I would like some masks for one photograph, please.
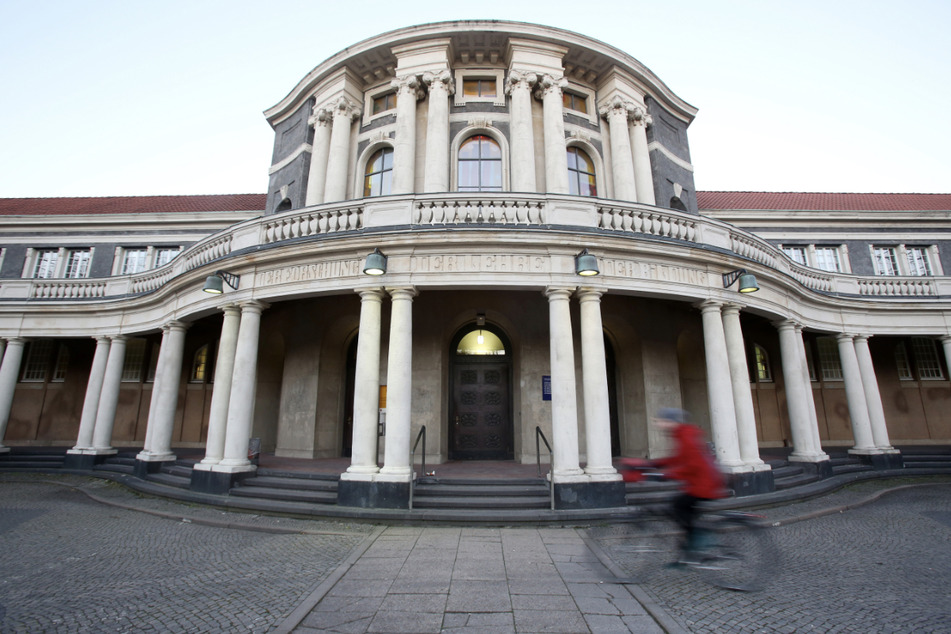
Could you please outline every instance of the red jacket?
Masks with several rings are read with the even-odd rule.
[[[663,469],[670,478],[680,481],[684,492],[697,498],[710,499],[717,499],[725,496],[725,484],[724,479],[707,447],[700,428],[689,424],[680,424],[672,431],[675,444],[675,452],[672,456],[657,460],[656,464]]]

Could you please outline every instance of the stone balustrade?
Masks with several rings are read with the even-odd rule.
[[[908,277],[858,276],[822,271],[795,263],[771,243],[720,221],[688,213],[641,204],[583,198],[575,196],[498,193],[455,193],[407,195],[321,205],[258,218],[231,227],[196,243],[163,267],[137,274],[95,279],[27,279],[5,280],[0,285],[1,299],[92,300],[146,294],[158,289],[180,275],[228,257],[232,252],[334,234],[360,234],[364,229],[407,228],[418,230],[450,226],[484,226],[503,231],[504,227],[540,229],[575,227],[597,230],[606,235],[629,235],[631,239],[647,237],[681,242],[694,247],[733,252],[739,259],[736,264],[759,274],[756,264],[787,276],[805,288],[827,295],[873,299],[930,299],[951,296],[951,277]]]

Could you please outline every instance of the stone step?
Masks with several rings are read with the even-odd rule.
[[[930,459],[920,459],[910,460],[904,457],[904,469],[946,469],[951,471],[951,460],[946,459],[942,460],[935,456]]]
[[[245,479],[240,482],[240,487],[250,487],[315,491],[337,492],[338,480],[294,478],[271,476],[254,476]]]
[[[317,473],[288,471],[263,468],[259,468],[256,472],[256,477],[274,477],[292,480],[317,480],[338,482],[340,477],[337,473]]]
[[[233,496],[245,498],[255,498],[296,502],[308,502],[318,504],[336,504],[337,496],[336,491],[323,491],[296,489],[289,489],[259,486],[244,486],[243,482],[240,486],[234,487],[228,492]]]
[[[832,467],[833,475],[839,475],[849,473],[874,470],[872,466],[858,462],[836,465]]]
[[[177,463],[167,466],[163,466],[161,469],[161,473],[184,478],[190,480],[192,471],[192,467],[181,465]]]
[[[523,509],[545,509],[550,508],[550,499],[547,493],[543,496],[531,496],[492,498],[481,496],[468,497],[464,496],[430,496],[420,497],[414,496],[413,504],[414,508],[442,509],[471,509],[494,510]]]
[[[115,472],[115,473],[132,474],[134,473],[134,466],[129,464],[105,462],[95,466],[92,468],[96,471]]]
[[[547,484],[537,483],[529,485],[502,483],[490,485],[480,484],[454,484],[423,482],[418,482],[415,488],[415,496],[420,497],[490,497],[495,498],[549,496],[549,488]]]
[[[782,478],[775,481],[775,489],[780,490],[787,489],[812,483],[821,480],[821,476],[816,473],[802,473],[795,476]]]
[[[772,472],[775,479],[779,479],[789,477],[797,476],[805,472],[804,471],[803,467],[795,464],[784,464],[781,466],[772,466]]]
[[[190,489],[190,477],[184,477],[162,472],[146,475],[146,480],[169,486],[185,489]]]

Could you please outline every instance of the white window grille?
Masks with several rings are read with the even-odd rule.
[[[180,253],[181,249],[178,247],[173,248],[159,248],[156,253],[155,268],[160,267],[166,264],[176,257]]]
[[[783,250],[790,259],[795,262],[802,265],[808,265],[807,256],[805,247],[797,246],[784,246]]]
[[[838,350],[837,341],[832,337],[818,337],[817,341],[822,379],[825,381],[839,381],[843,380],[842,370]]]
[[[916,366],[918,371],[918,375],[921,380],[940,380],[944,378],[934,340],[926,337],[912,337],[912,349]]]
[[[53,340],[49,339],[42,339],[30,342],[21,380],[24,382],[42,382],[46,379],[48,372],[54,344]]]
[[[914,380],[914,377],[904,341],[899,343],[895,346],[895,357],[897,372],[900,380]]]
[[[815,246],[816,268],[826,271],[833,272],[841,272],[841,265],[839,255],[839,251],[837,247],[821,247]]]
[[[84,278],[88,276],[90,260],[91,260],[91,250],[72,250],[68,252],[67,262],[64,277],[69,278]]]
[[[51,380],[53,382],[64,382],[66,378],[66,374],[68,369],[69,359],[69,350],[66,345],[61,343],[58,348],[56,362]]]
[[[146,270],[148,253],[147,249],[124,249],[123,260],[120,274],[132,274],[141,272]]]
[[[756,366],[756,376],[757,382],[772,382],[772,377],[768,354],[764,348],[758,344],[754,344],[754,350]]]
[[[890,276],[895,276],[900,274],[898,264],[896,248],[894,247],[872,246],[872,253],[873,266],[875,275]]]
[[[36,259],[32,277],[39,279],[46,279],[54,277],[59,257],[58,250],[47,249],[49,250],[39,250],[36,254]]]
[[[145,346],[146,340],[135,338],[127,340],[121,382],[138,382],[141,380],[144,361]]]
[[[932,269],[930,263],[928,252],[928,247],[914,246],[906,247],[906,252],[909,274],[913,276],[928,276],[932,275]]]

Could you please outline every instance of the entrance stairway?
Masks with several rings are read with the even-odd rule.
[[[200,494],[190,490],[191,472],[199,458],[183,451],[180,459],[141,479],[134,477],[135,453],[126,451],[110,457],[94,467],[91,473],[116,480],[145,493],[189,501],[267,512],[374,519],[407,519],[486,522],[555,521],[623,513],[622,509],[594,511],[585,515],[567,511],[551,512],[547,478],[535,476],[534,466],[526,473],[523,465],[507,464],[486,466],[463,478],[443,466],[442,477],[425,476],[418,479],[415,487],[412,511],[361,509],[336,506],[339,473],[316,473],[302,469],[279,469],[260,467],[255,474],[242,480],[225,495]],[[773,469],[775,489],[773,493],[721,500],[723,508],[754,507],[822,494],[849,482],[869,478],[920,475],[951,474],[951,447],[901,447],[904,468],[878,471],[841,449],[830,453],[831,477],[824,478],[806,465],[788,461],[785,455],[762,453]],[[16,448],[0,456],[0,472],[90,473],[64,468],[65,448],[32,448]],[[676,494],[677,484],[673,482],[626,483],[626,501],[629,506],[663,503]],[[489,474],[490,469],[504,473]]]

